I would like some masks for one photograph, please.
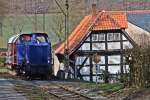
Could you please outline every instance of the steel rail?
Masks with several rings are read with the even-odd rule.
[[[62,86],[57,86],[57,88],[48,88],[48,93],[62,100],[68,100],[72,98],[72,99],[77,100],[95,100],[87,96],[77,92],[69,89],[69,88]]]

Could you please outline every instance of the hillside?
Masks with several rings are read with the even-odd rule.
[[[18,8],[20,8],[21,6],[23,7],[25,7],[25,6],[22,6],[24,4],[24,2],[21,3],[21,2],[17,2],[17,4],[14,4],[16,2],[12,3],[13,5],[10,7],[10,9],[8,10],[9,12],[5,15],[5,17],[3,17],[3,19],[2,19],[2,36],[0,36],[0,48],[6,48],[7,47],[7,41],[12,35],[20,33],[20,32],[35,32],[35,26],[37,28],[37,32],[45,32],[48,33],[49,36],[52,42],[53,45],[54,43],[64,40],[65,36],[64,28],[65,26],[64,26],[64,23],[65,21],[64,20],[65,18],[64,18],[64,15],[62,13],[57,13],[57,12],[60,12],[60,10],[56,4],[55,5],[53,5],[53,8],[51,9],[50,7],[49,10],[47,10],[48,12],[45,12],[46,14],[45,14],[45,17],[43,17],[43,11],[39,12],[38,9],[37,9],[36,17],[34,11],[32,11],[32,6],[33,6],[34,9],[34,5],[31,4],[34,4],[35,2],[32,2],[32,3],[30,2],[30,0],[24,0],[28,2],[27,4],[31,3],[30,5],[32,5],[31,7],[27,7],[26,10],[23,10],[24,8],[21,9],[17,9],[17,11],[15,11],[15,9],[13,9],[15,5],[16,6],[17,5]],[[70,9],[69,9],[70,11],[69,11],[70,13],[69,13],[69,19],[71,20],[69,21],[69,31],[72,31],[73,28],[80,22],[81,18],[85,15],[85,10],[83,10],[83,6],[82,6],[84,4],[78,2],[79,0],[74,1],[72,0],[72,2],[70,2]],[[62,5],[62,8],[64,9],[64,6],[65,4],[63,2],[59,2]],[[48,0],[47,1],[49,1],[50,3],[46,3],[50,6],[52,5],[51,2]],[[39,6],[44,8],[44,7],[48,7],[44,5],[39,5]],[[44,24],[43,23],[45,23],[45,31],[44,30],[43,27],[44,27]],[[77,13],[80,13],[80,15],[77,14]],[[28,11],[32,11],[32,12],[28,12]],[[25,14],[24,11],[26,11]],[[46,20],[44,21],[44,19]],[[46,0],[43,0],[46,1]]]
[[[64,15],[61,13],[57,13],[61,11],[60,10],[56,4],[54,0],[15,0],[15,2],[12,2],[12,0],[6,0],[7,2],[7,13],[3,19],[1,20],[2,24],[2,28],[0,30],[3,34],[0,38],[0,48],[6,48],[7,46],[7,42],[8,38],[14,34],[21,32],[34,32],[35,27],[37,27],[38,31],[43,32],[43,16],[42,12],[46,14],[45,19],[45,32],[48,33],[50,38],[52,42],[53,45],[57,42],[64,40],[65,36],[64,29]],[[150,0],[101,0],[95,0],[98,9],[101,10],[126,10],[145,9],[150,9]],[[90,13],[91,5],[93,3],[92,0],[69,0],[70,7],[69,10],[70,24],[69,22],[70,33],[74,28],[80,21],[83,17],[85,15]],[[57,0],[60,4],[63,9],[65,9],[65,0]],[[36,26],[35,13],[37,13],[37,24]]]

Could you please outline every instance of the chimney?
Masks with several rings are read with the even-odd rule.
[[[96,8],[96,4],[92,4],[92,17],[95,17],[97,13]]]

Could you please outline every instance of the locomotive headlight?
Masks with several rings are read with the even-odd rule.
[[[29,63],[28,59],[27,62],[28,63]]]
[[[50,63],[50,57],[48,57],[48,63]]]

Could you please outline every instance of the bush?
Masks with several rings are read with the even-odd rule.
[[[128,83],[130,83],[127,85],[131,86],[140,87],[149,87],[150,85],[150,54],[149,50],[150,52],[150,47],[145,47],[143,48],[137,47],[131,50],[126,53],[126,61],[130,68],[129,81]]]
[[[5,58],[4,57],[0,57],[0,67],[4,66],[5,62]]]

